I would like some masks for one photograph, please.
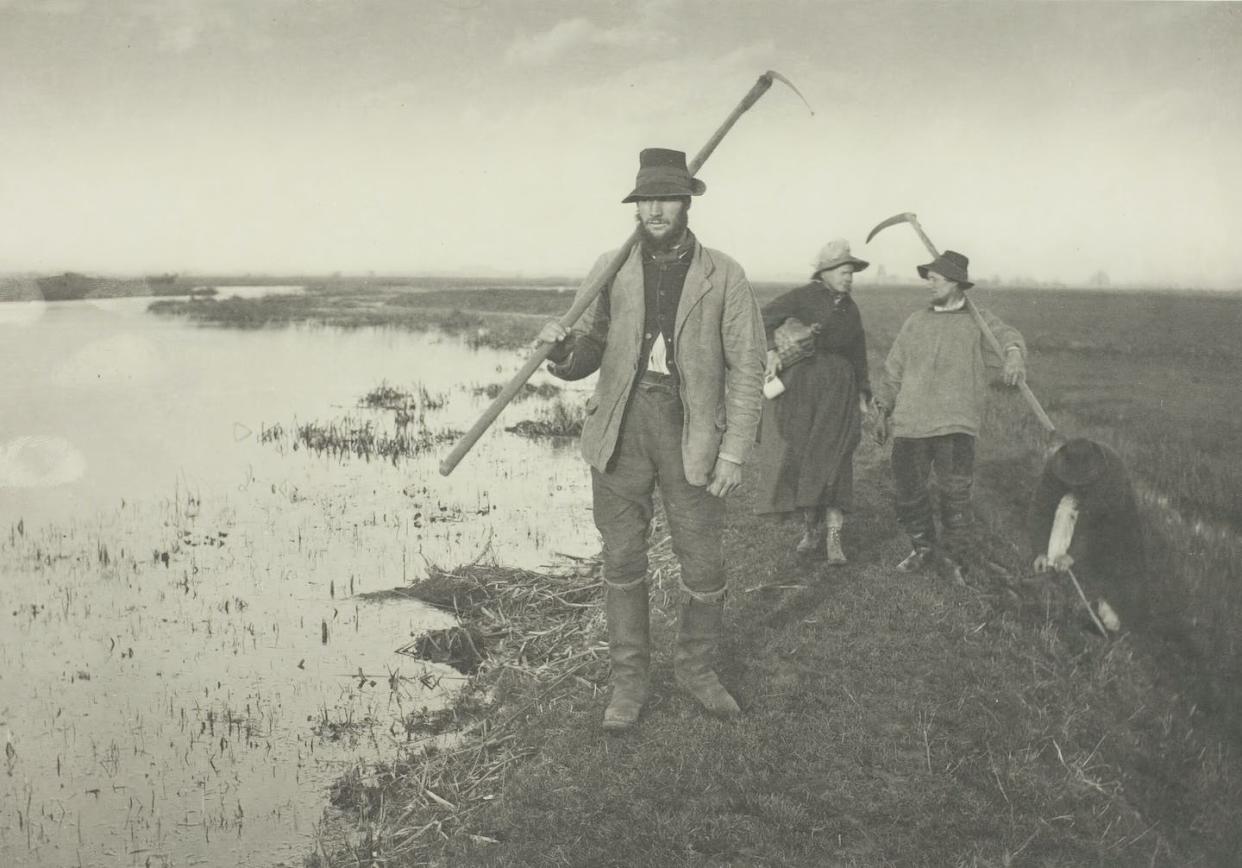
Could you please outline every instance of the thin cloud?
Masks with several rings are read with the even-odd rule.
[[[132,0],[127,10],[133,19],[154,30],[154,46],[164,54],[184,55],[210,43],[232,44],[252,52],[270,50],[278,35],[278,22],[296,8],[291,0]],[[337,4],[322,0],[306,3],[308,7],[330,8]]]
[[[577,17],[560,21],[541,33],[520,36],[506,49],[505,60],[511,63],[528,66],[543,66],[550,65],[582,49],[602,47],[613,48],[642,47],[646,48],[665,47],[676,42],[671,33],[657,26],[657,15],[644,15],[637,22],[615,27],[602,27],[583,17]]]

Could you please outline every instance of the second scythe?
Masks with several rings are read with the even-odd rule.
[[[876,225],[867,236],[866,243],[870,242],[874,236],[887,227],[907,222],[914,230],[932,257],[937,258],[940,254],[922,228],[915,213],[905,212],[889,218]],[[1049,436],[1057,434],[1055,426],[1026,382],[1022,380],[1018,385],[1021,394]],[[965,306],[990,346],[1000,358],[1004,358],[1004,353],[997,338],[970,299],[966,295]]]
[[[910,224],[934,260],[940,256],[939,252],[927,236],[914,213],[906,212],[889,218],[876,225],[868,235],[866,241],[870,242],[874,236],[887,227],[901,223]],[[1051,436],[1057,436],[1056,428],[1025,381],[1021,380],[1018,385],[1023,396],[1047,433]],[[967,295],[965,296],[965,306],[992,349],[1003,359],[1004,353],[997,338]],[[1095,626],[1104,637],[1108,638],[1109,634],[1087,599],[1083,590],[1072,570],[1066,569],[1067,574]]]

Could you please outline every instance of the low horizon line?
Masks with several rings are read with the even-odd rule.
[[[181,281],[234,281],[258,279],[268,281],[453,279],[458,280],[507,280],[570,285],[581,284],[583,277],[554,273],[505,272],[496,270],[484,269],[478,271],[456,270],[394,271],[283,271],[279,270],[171,271],[124,272],[99,270],[90,272],[71,270],[51,271],[29,270],[0,270],[0,280],[53,278],[71,275],[89,279],[136,281],[158,277]],[[1106,285],[1093,285],[1086,281],[1069,281],[1057,278],[1010,278],[1000,275],[1000,280],[976,279],[975,288],[1015,288],[1097,290],[1152,290],[1228,292],[1242,292],[1242,279],[1224,279],[1207,283],[1187,283],[1164,281],[1111,281]],[[887,273],[881,283],[878,274],[859,277],[858,283],[887,287],[921,287],[917,280],[893,280],[894,275]],[[749,276],[752,284],[796,283],[808,281],[808,277],[787,274],[774,276]]]

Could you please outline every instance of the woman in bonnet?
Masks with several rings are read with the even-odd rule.
[[[810,283],[781,295],[762,309],[768,349],[766,399],[760,430],[756,467],[759,475],[759,513],[801,517],[803,532],[795,547],[799,557],[824,560],[833,565],[847,563],[840,539],[845,515],[851,508],[853,480],[853,454],[861,438],[862,420],[871,398],[864,333],[860,313],[851,296],[853,276],[870,264],[851,255],[847,240],[829,240],[815,259]],[[808,353],[806,357],[789,364],[784,360]],[[788,352],[792,345],[799,345],[802,352]]]

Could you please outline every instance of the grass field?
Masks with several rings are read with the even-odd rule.
[[[1030,352],[1030,385],[1062,433],[1087,437],[1115,446],[1124,459],[1140,496],[1150,570],[1136,580],[1127,604],[1129,620],[1148,637],[1171,643],[1170,657],[1186,667],[1183,674],[1237,734],[1242,735],[1242,650],[1236,638],[1242,613],[1242,349],[1233,337],[1242,322],[1242,298],[1195,295],[996,291],[975,298],[1024,333]],[[1011,394],[997,393],[981,445],[997,462],[984,485],[1022,502],[1033,487],[1041,463],[1039,428],[1023,403]],[[919,304],[913,291],[881,290],[860,298],[875,351],[888,347],[904,312]]]
[[[726,546],[732,590],[727,609],[731,630],[722,673],[747,712],[735,725],[705,719],[672,687],[668,657],[676,565],[660,528],[656,533],[656,696],[633,737],[607,740],[596,729],[608,678],[598,606],[557,607],[541,616],[573,638],[537,666],[525,665],[519,646],[494,648],[454,716],[474,734],[451,752],[412,755],[392,769],[355,777],[337,793],[339,812],[323,831],[318,864],[455,865],[1231,865],[1242,843],[1233,813],[1242,800],[1242,652],[1236,639],[1241,618],[1242,394],[1237,387],[1242,299],[1230,296],[1007,290],[974,295],[1028,338],[1030,385],[1062,432],[1107,441],[1121,452],[1140,495],[1149,567],[1117,602],[1126,630],[1110,643],[1093,636],[1075,596],[1061,581],[1031,575],[1022,526],[1026,503],[1042,465],[1045,440],[1025,405],[1012,392],[994,391],[980,441],[975,503],[987,548],[1009,575],[974,578],[966,589],[892,571],[905,546],[895,528],[886,453],[868,442],[858,452],[858,504],[845,533],[851,565],[833,572],[802,567],[790,554],[795,529],[750,514],[749,493],[731,504]],[[449,292],[317,293],[281,321],[317,321],[423,327],[440,319],[476,335],[493,328],[518,347],[536,331],[540,317],[565,310],[569,296],[555,291],[463,290]],[[916,289],[857,287],[875,371],[904,317],[924,301]],[[504,611],[503,594],[530,595],[530,585],[516,576],[489,611]],[[587,576],[572,599],[598,602],[598,585]],[[782,288],[761,286],[761,299]]]

